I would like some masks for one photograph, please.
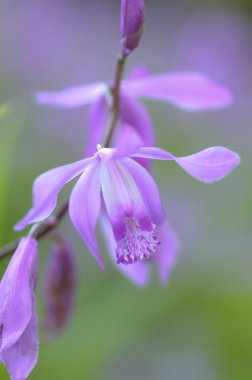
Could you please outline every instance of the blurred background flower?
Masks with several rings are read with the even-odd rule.
[[[189,178],[173,165],[155,163],[155,178],[161,190],[169,220],[179,233],[182,246],[179,264],[173,273],[168,288],[160,288],[156,277],[147,290],[136,289],[120,275],[112,265],[107,265],[107,271],[102,274],[67,220],[63,223],[62,230],[74,244],[79,262],[79,286],[74,316],[65,333],[53,342],[41,342],[39,362],[30,379],[110,379],[165,380],[169,379],[208,380],[250,380],[252,371],[252,292],[251,276],[252,214],[251,192],[252,84],[251,68],[252,56],[252,4],[247,0],[217,1],[180,0],[175,3],[164,0],[146,2],[147,23],[141,45],[130,58],[127,68],[128,73],[137,63],[145,63],[152,73],[183,69],[199,70],[222,82],[234,91],[236,99],[232,107],[222,110],[188,114],[162,103],[146,103],[156,127],[158,145],[179,155],[198,151],[213,145],[224,145],[240,153],[243,165],[224,181],[208,187]],[[120,47],[120,2],[116,0],[70,0],[0,0],[0,243],[4,244],[16,237],[11,228],[31,205],[31,183],[36,176],[52,167],[79,159],[86,143],[87,117],[85,109],[64,110],[41,108],[32,103],[32,92],[40,90],[52,90],[112,78],[116,55]],[[45,262],[48,246],[45,241],[40,248],[41,266]],[[4,380],[9,378],[0,364],[0,378]],[[6,260],[0,263],[2,273],[7,264]],[[103,259],[109,262],[104,251]]]

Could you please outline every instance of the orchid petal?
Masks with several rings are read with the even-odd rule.
[[[150,119],[149,115],[144,106],[132,97],[127,95],[127,93],[121,93],[121,101],[120,116],[123,122],[128,125],[134,128],[139,135],[143,141],[145,146],[154,146],[154,130],[151,119]]]
[[[157,225],[163,222],[165,217],[164,212],[162,205],[158,188],[152,177],[147,170],[138,163],[131,159],[125,157],[122,161],[124,167],[128,170],[135,182],[141,194],[143,200],[149,212],[151,221]]]
[[[240,162],[240,158],[238,154],[224,147],[211,147],[200,152],[186,157],[176,158],[176,162],[190,175],[199,180],[207,183],[211,183],[222,179],[230,173]]]
[[[96,152],[98,144],[101,144],[103,135],[107,120],[109,111],[108,104],[103,94],[95,101],[91,108],[89,115],[89,124],[88,122],[89,131],[88,148],[87,146],[86,156],[92,156]]]
[[[96,162],[86,170],[77,182],[71,194],[69,205],[69,214],[73,224],[102,269],[104,269],[104,265],[100,256],[98,245],[95,235],[95,227],[100,213],[101,205],[100,189],[99,168],[99,164]]]
[[[115,142],[115,146],[118,151],[113,153],[113,157],[117,158],[130,155],[140,146],[149,146],[154,144],[154,130],[148,114],[144,107],[136,100],[126,95],[122,94],[121,99],[120,115],[121,123]],[[108,106],[106,105],[105,100],[99,104],[97,101],[97,109],[94,108],[92,118],[90,118],[91,123],[90,128],[91,143],[88,144],[91,145],[93,151],[97,144],[101,142],[101,138],[105,124],[106,119],[108,112]],[[91,153],[91,149],[89,148],[87,153]]]
[[[32,272],[37,265],[36,261],[38,260],[37,253],[37,242],[30,238],[23,238],[20,242],[17,249],[14,254],[6,271],[0,284],[0,303],[1,323],[4,318],[4,331],[1,346],[1,350],[5,350],[15,343],[20,337],[22,335],[30,320],[32,312],[32,300],[30,296],[31,290],[31,286],[30,281],[32,277]],[[17,297],[16,289],[18,289],[18,300]]]
[[[175,160],[175,156],[169,152],[164,150],[160,148],[154,147],[141,147],[131,156],[134,158],[145,158],[149,159],[166,160],[171,160],[171,161]]]
[[[56,206],[57,202],[57,198],[59,193],[66,183],[67,183],[77,176],[91,163],[94,158],[89,158],[77,162],[56,168],[49,171],[43,174],[36,178],[33,185],[33,207],[20,222],[15,225],[15,230],[21,230],[29,224],[39,222],[47,218],[53,211]]]
[[[117,137],[116,143],[116,147],[113,151],[111,155],[111,158],[116,159],[129,156],[134,153],[137,149],[144,145],[144,143],[142,139],[139,135],[134,128],[126,124],[123,124],[120,129],[120,131]]]
[[[158,239],[160,243],[157,250],[156,256],[153,256],[158,269],[160,281],[164,285],[168,282],[170,275],[171,270],[172,270],[176,263],[179,249],[179,243],[177,235],[173,229],[166,223],[164,223],[156,229],[157,240]]]
[[[100,166],[100,178],[103,197],[108,215],[114,229],[119,224],[120,224],[125,215],[135,214],[139,213],[140,215],[147,212],[139,191],[133,178],[126,168],[124,168],[120,161],[109,161],[105,163],[101,161]]]
[[[118,270],[127,278],[137,286],[144,287],[148,285],[150,278],[150,266],[146,263],[135,263],[131,265],[119,265],[115,263],[115,256],[116,244],[113,235],[113,231],[107,217],[103,216],[101,220],[101,225],[103,233],[105,237],[108,249],[108,252],[113,262]]]
[[[190,111],[195,111],[199,110],[221,108],[227,106],[233,101],[233,94],[223,85],[213,80],[209,77],[200,73],[194,72],[173,72],[175,73],[161,74],[132,80],[128,80],[123,83],[123,90],[133,96],[141,96],[157,100],[160,100],[169,102],[180,108]]]
[[[135,67],[130,73],[127,80],[133,80],[150,76],[150,74],[148,68],[144,65],[139,65]]]
[[[38,350],[39,346],[38,337],[38,319],[35,306],[35,296],[32,314],[31,319],[24,332],[20,338],[10,349],[3,352],[0,356],[0,360],[2,360],[11,376],[11,380],[22,380],[27,378],[35,366],[37,362],[38,358]]]
[[[121,93],[121,102],[120,115],[122,122],[131,127],[137,132],[142,141],[141,145],[146,146],[154,146],[154,129],[151,120],[147,111],[144,106],[132,97],[127,95],[126,93]],[[148,168],[150,167],[149,160],[139,158],[135,160],[145,167]],[[118,132],[118,138],[116,141],[116,146],[118,146],[118,141],[119,139],[123,140],[124,136],[122,137],[120,136],[124,134],[123,130],[124,126],[122,125]],[[132,140],[131,136],[128,136],[126,145],[124,141],[124,150],[131,144]]]
[[[0,359],[6,366],[13,380],[26,379],[36,363],[38,355],[38,324],[36,310],[35,290],[37,278],[38,266],[38,257],[37,242],[31,238],[23,238],[20,242],[17,249],[14,254],[0,284]]]
[[[204,150],[192,155],[184,157],[176,157],[162,149],[151,147],[152,148],[146,147],[139,148],[138,152],[133,155],[133,157],[139,157],[164,160],[173,160],[190,175],[198,180],[206,183],[210,183],[218,181],[222,179],[230,173],[240,162],[240,158],[238,154],[224,147],[219,147],[212,147]]]
[[[51,92],[42,92],[36,93],[34,97],[36,103],[40,104],[59,107],[64,108],[71,108],[89,104],[96,100],[100,95],[106,93],[106,85],[102,83],[95,83],[93,84],[88,84],[88,85],[72,87],[61,90],[63,91]]]

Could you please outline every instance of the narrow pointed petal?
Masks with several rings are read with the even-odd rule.
[[[140,146],[152,146],[154,143],[154,130],[152,123],[146,110],[137,100],[124,94],[121,95],[120,116],[120,128],[118,128],[118,132],[114,142],[114,144],[118,151],[118,153],[113,152],[113,158],[116,154],[117,158],[130,155],[132,153]],[[93,153],[98,143],[101,143],[108,115],[108,106],[105,99],[103,98],[94,105],[90,119],[90,137],[91,141],[89,144],[88,153]]]
[[[101,220],[101,224],[103,233],[107,244],[109,254],[112,260],[116,267],[123,275],[137,286],[142,287],[147,286],[150,280],[150,266],[146,263],[135,263],[132,265],[117,265],[115,262],[115,256],[116,244],[113,235],[113,231],[107,217],[104,215]]]
[[[142,146],[153,146],[155,141],[154,134],[154,130],[152,122],[147,111],[144,106],[131,96],[129,96],[125,93],[121,93],[121,107],[120,112],[122,121],[127,125],[132,127],[138,134],[142,141]],[[135,160],[140,163],[143,167],[150,168],[150,164],[149,160],[139,158]],[[118,132],[118,137],[122,139],[120,136],[123,132],[123,125]],[[131,143],[130,135],[126,142]],[[116,142],[116,146],[118,146],[118,139]],[[125,147],[129,144],[124,144]]]
[[[139,148],[138,152],[133,155],[133,157],[139,157],[163,160],[173,160],[190,175],[198,180],[206,183],[210,183],[218,181],[222,179],[230,173],[240,162],[240,158],[238,154],[224,147],[212,147],[192,155],[184,157],[175,157],[170,153],[158,148],[153,147],[149,148],[147,147]]]
[[[88,168],[76,183],[71,195],[69,205],[69,212],[72,222],[82,238],[95,258],[102,269],[105,268],[99,253],[98,243],[95,234],[95,228],[100,213],[101,205],[101,198],[100,191],[101,193],[99,173],[99,164],[96,162]]]
[[[105,131],[108,118],[109,109],[107,101],[104,94],[97,99],[91,107],[89,115],[89,121],[88,125],[89,133],[88,144],[86,154],[87,157],[91,156],[95,153],[97,149],[97,145],[102,143],[103,139],[103,135]]]
[[[33,239],[28,237],[21,240],[13,256],[0,284],[0,344],[0,359],[6,366],[13,380],[26,379],[36,363],[38,354],[38,327],[36,309],[35,290],[37,278],[38,266],[38,257],[37,242]]]
[[[221,108],[230,105],[233,99],[232,93],[223,85],[213,80],[209,77],[200,73],[194,72],[176,72],[172,73],[162,74],[136,79],[133,81],[128,80],[124,82],[123,89],[129,94],[133,96],[139,96],[169,102],[178,107],[190,111],[196,111],[200,110]]]
[[[55,92],[39,92],[34,95],[34,100],[39,104],[52,106],[64,108],[71,108],[89,104],[96,100],[99,96],[106,92],[106,88],[105,84],[101,83],[90,84],[86,85],[67,88],[61,91]]]
[[[135,152],[139,148],[144,145],[144,143],[142,139],[135,129],[129,125],[125,124],[123,124],[120,128],[120,130],[117,137],[115,145],[116,147],[111,155],[112,160],[113,159],[118,159],[120,158],[129,156]]]
[[[66,183],[67,183],[77,176],[92,162],[93,158],[89,158],[70,164],[53,169],[41,175],[34,181],[33,190],[33,206],[32,208],[21,221],[16,224],[15,230],[21,230],[29,224],[36,223],[41,221],[47,218],[53,211],[56,206],[57,202],[57,198],[59,193]]]
[[[128,125],[134,128],[139,135],[143,141],[145,146],[154,146],[154,130],[152,122],[147,111],[144,106],[132,97],[127,95],[127,93],[121,93],[121,101],[120,116],[123,122]]]
[[[158,246],[157,253],[153,260],[154,260],[157,266],[159,274],[160,282],[165,285],[169,281],[171,271],[175,265],[177,261],[178,254],[180,245],[177,235],[173,229],[166,223],[165,223],[158,227],[156,231],[157,237],[161,244]]]
[[[131,159],[126,158],[122,160],[124,166],[129,172],[132,176],[141,194],[143,200],[149,212],[150,218],[152,222],[158,225],[164,221],[165,217],[164,211],[162,205],[158,188],[155,182],[149,172],[138,163]]]
[[[138,157],[151,159],[164,160],[175,160],[175,156],[171,153],[160,148],[154,147],[140,147],[133,155],[132,153],[132,157]]]

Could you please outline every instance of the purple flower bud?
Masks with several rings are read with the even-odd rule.
[[[72,314],[75,295],[76,281],[76,272],[75,263],[72,250],[65,241],[57,241],[54,245],[48,257],[44,274],[43,285],[43,296],[46,310],[46,314],[44,324],[46,331],[49,333],[50,337],[59,334],[66,325]]]
[[[128,54],[132,51],[139,45],[143,30],[144,26],[145,18],[145,13],[144,0],[122,0],[121,13],[121,39],[123,54]]]

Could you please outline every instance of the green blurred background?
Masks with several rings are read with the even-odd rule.
[[[223,82],[235,92],[235,101],[231,108],[223,110],[188,114],[165,104],[146,103],[155,125],[158,145],[180,155],[186,155],[213,145],[224,145],[239,152],[242,157],[242,165],[224,181],[213,185],[200,184],[187,176],[171,163],[155,163],[155,179],[159,185],[170,222],[178,232],[182,246],[178,263],[166,288],[160,287],[155,272],[149,288],[138,290],[121,275],[102,249],[107,270],[102,273],[67,219],[59,230],[73,243],[79,267],[79,284],[74,316],[65,332],[51,343],[41,337],[39,362],[29,379],[122,380],[251,380],[252,376],[252,283],[251,279],[252,213],[251,143],[252,139],[252,77],[251,73],[252,51],[252,2],[247,0],[181,1],[156,0],[147,2],[147,20],[144,38],[139,49],[129,60],[127,72],[138,63],[145,63],[152,72],[186,69],[200,70]],[[32,103],[32,92],[44,89],[56,90],[64,87],[112,78],[119,43],[119,0],[78,0],[0,0],[0,241],[3,245],[16,238],[12,227],[23,215],[31,205],[31,184],[37,175],[51,168],[81,158],[86,142],[87,109],[83,108],[68,111],[39,107]],[[42,272],[48,247],[47,241],[40,244],[41,268]],[[40,287],[37,288],[41,320],[43,315]],[[5,369],[0,365],[0,380],[8,379]],[[1,274],[8,263],[7,259],[0,263]]]

